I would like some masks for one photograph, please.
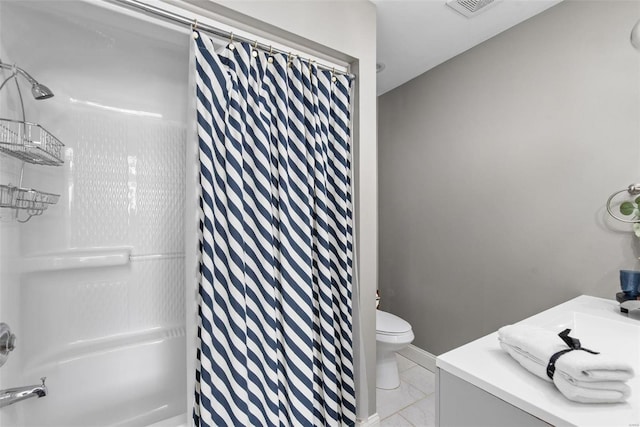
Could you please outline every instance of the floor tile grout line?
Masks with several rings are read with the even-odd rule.
[[[431,395],[429,395],[413,403],[407,407],[402,409],[397,412],[397,415],[401,416],[404,419],[408,421],[411,425],[415,427],[417,426],[419,427],[419,425],[413,424],[407,417],[400,413],[401,412],[411,407],[416,406],[423,401],[424,401]],[[435,417],[435,413],[431,414]]]
[[[415,403],[423,399],[418,399],[420,400],[411,403],[406,406],[403,407],[381,419],[381,421],[385,420],[395,415],[400,415],[400,412],[408,408],[414,404]]]
[[[414,401],[413,401],[407,405],[402,407],[395,412],[392,413],[381,419],[381,421],[389,418],[396,414],[401,416],[400,412],[408,408],[414,404],[426,398],[428,396],[424,396],[420,398]],[[418,390],[421,394],[425,394],[419,390]]]
[[[430,396],[432,396],[430,395],[435,393],[432,393],[422,398],[408,406],[412,406],[421,402],[425,400]],[[408,408],[403,408],[403,410],[406,409]],[[398,412],[400,412],[399,410]]]
[[[409,420],[405,417],[403,416],[399,413],[396,414],[405,421],[411,426],[415,427],[415,424],[414,424]]]
[[[413,423],[400,413],[415,405],[423,404],[426,399],[435,394],[435,390],[428,392],[424,391],[413,383],[408,381],[405,379],[407,375],[405,375],[405,378],[401,378],[401,383],[419,393],[422,396],[408,403],[381,419],[383,421],[397,415],[411,426],[416,427]],[[418,364],[414,364],[411,366],[407,366],[404,370],[400,371],[400,374],[404,373],[415,368],[420,368],[414,370],[414,373],[427,374],[433,375],[432,372]],[[414,378],[414,375],[408,375],[409,377]]]

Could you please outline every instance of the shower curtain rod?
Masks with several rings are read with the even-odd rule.
[[[105,1],[138,10],[144,13],[154,15],[161,18],[185,25],[230,41],[236,41],[250,43],[254,48],[271,53],[278,53],[291,55],[291,52],[287,52],[273,47],[264,43],[261,43],[256,40],[252,40],[212,26],[200,23],[196,20],[190,19],[182,15],[154,6],[144,3],[138,0],[105,0]],[[308,63],[313,63],[319,68],[332,71],[333,74],[339,74],[344,75],[351,79],[355,79],[355,75],[343,71],[337,70],[333,67],[308,58],[303,58],[298,55],[293,55]]]

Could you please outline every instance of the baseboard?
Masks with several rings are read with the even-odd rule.
[[[435,373],[436,369],[436,356],[428,352],[413,345],[410,345],[405,348],[399,351],[398,353],[428,370]]]
[[[379,427],[380,425],[380,419],[378,413],[375,413],[365,420],[357,420],[355,425],[357,426],[355,427]]]

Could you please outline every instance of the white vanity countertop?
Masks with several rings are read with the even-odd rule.
[[[583,404],[570,401],[558,391],[553,383],[545,381],[527,371],[501,349],[496,332],[439,356],[436,362],[436,366],[537,417],[548,423],[558,426],[568,425],[583,426],[612,426],[640,427],[640,319],[628,317],[620,312],[616,301],[583,295],[519,322],[560,331],[566,328],[572,328],[571,336],[579,339],[584,347],[615,355],[633,366],[636,374],[628,383],[633,392],[626,403],[612,404]]]

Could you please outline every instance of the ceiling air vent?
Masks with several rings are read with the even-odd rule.
[[[450,7],[466,17],[471,18],[488,9],[490,5],[498,2],[498,0],[449,0],[446,4]]]

